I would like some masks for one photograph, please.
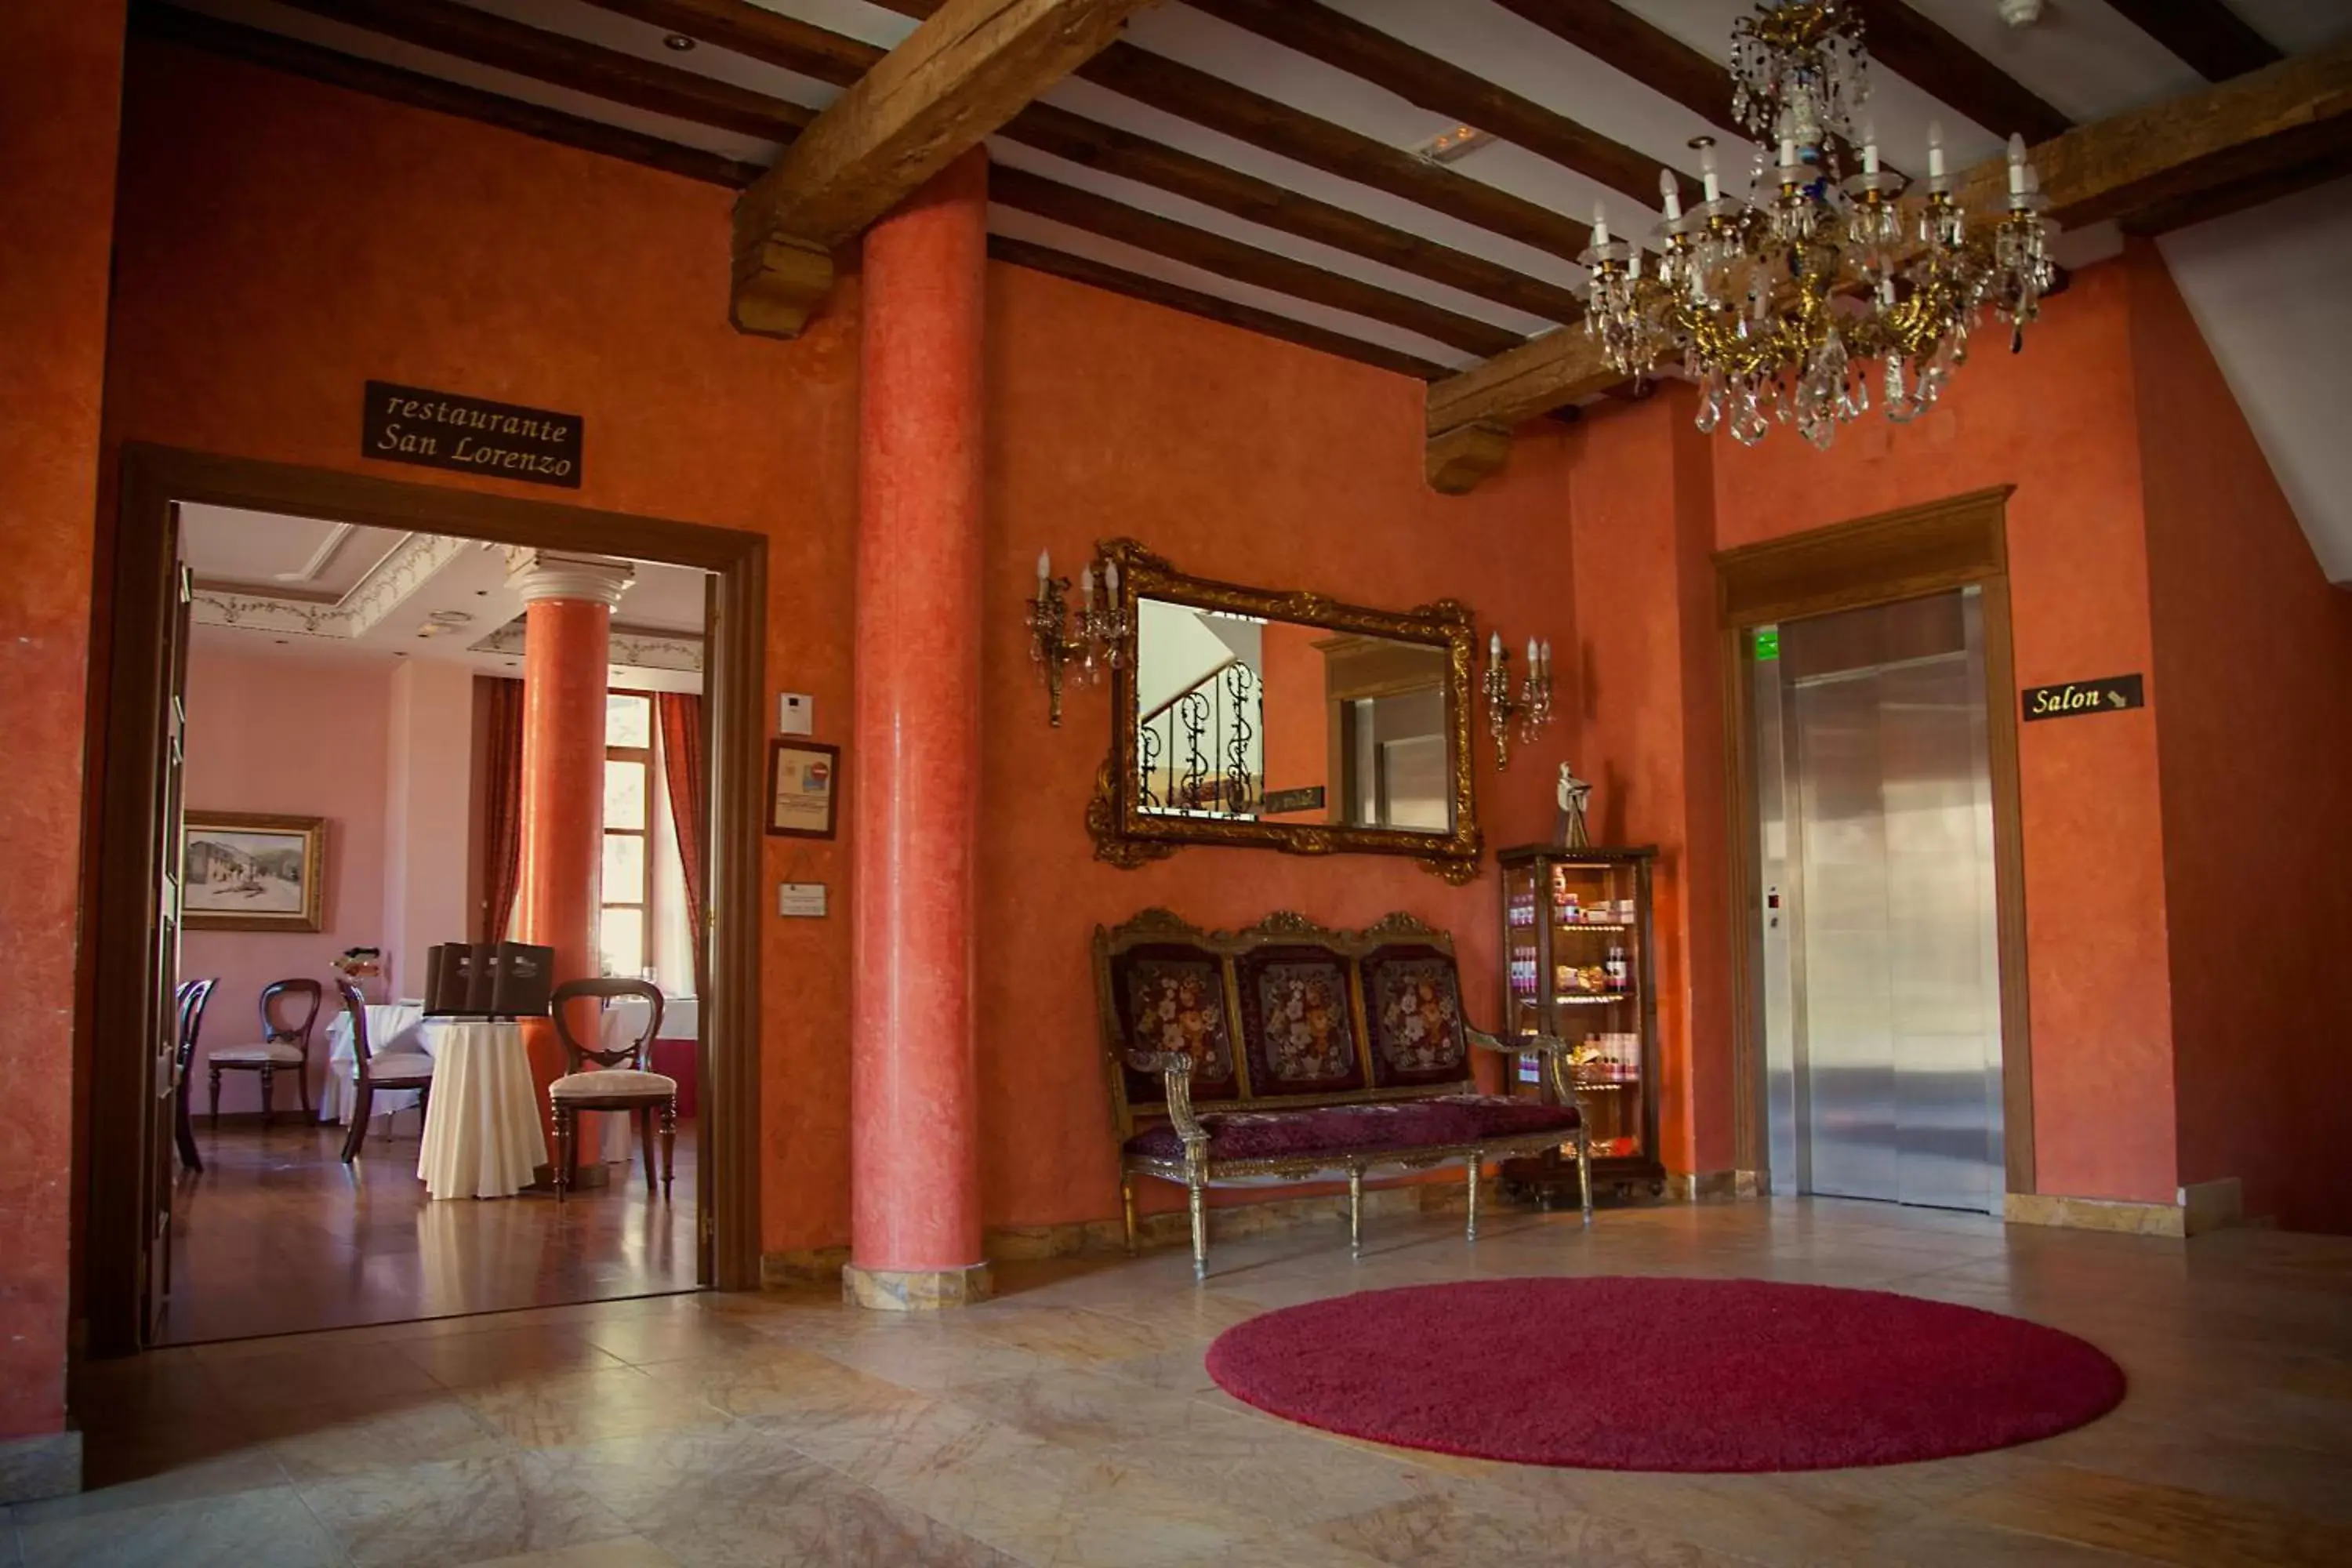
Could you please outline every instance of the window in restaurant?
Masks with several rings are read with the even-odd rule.
[[[648,969],[647,939],[649,921],[651,787],[653,759],[653,703],[649,693],[614,691],[607,694],[606,737],[603,822],[601,893],[596,942],[604,975],[641,977]]]

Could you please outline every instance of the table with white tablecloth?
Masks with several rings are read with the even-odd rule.
[[[510,1197],[534,1183],[537,1168],[549,1163],[539,1100],[520,1024],[512,1023],[435,1018],[423,1024],[423,1044],[436,1060],[436,1069],[418,1162],[418,1174],[432,1199]]]
[[[356,1065],[352,1020],[348,1011],[338,1010],[328,1023],[329,1058],[320,1094],[319,1120],[323,1122],[341,1122],[356,1089]],[[421,1000],[367,1005],[365,1009],[372,1058],[419,1052],[430,1055],[430,1047],[424,1037],[424,1011]],[[375,1097],[373,1110],[378,1117],[415,1107],[416,1096],[413,1091],[383,1091]]]

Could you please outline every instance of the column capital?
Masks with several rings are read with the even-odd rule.
[[[574,556],[542,551],[522,551],[510,555],[507,582],[528,604],[551,599],[590,601],[614,607],[635,579],[634,564],[601,557]]]

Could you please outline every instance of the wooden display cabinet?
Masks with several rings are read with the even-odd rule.
[[[1658,1053],[1652,891],[1655,847],[1566,849],[1527,847],[1501,851],[1505,1035],[1551,1035],[1587,1047],[1590,1058],[1575,1067],[1576,1089],[1590,1128],[1596,1195],[1663,1194],[1665,1173],[1658,1156],[1657,1071]],[[1545,1208],[1560,1196],[1575,1201],[1575,1166],[1556,1153],[1504,1164],[1505,1192],[1534,1197]],[[1550,1100],[1555,1095],[1534,1055],[1515,1058],[1510,1092]]]

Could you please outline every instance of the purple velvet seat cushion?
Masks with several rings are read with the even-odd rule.
[[[1579,1125],[1577,1108],[1503,1097],[1453,1095],[1380,1103],[1339,1105],[1276,1111],[1213,1112],[1201,1118],[1211,1135],[1210,1156],[1218,1160],[1306,1157],[1475,1142],[1486,1138],[1558,1130],[1564,1133]],[[1163,1123],[1134,1135],[1124,1147],[1129,1153],[1164,1159],[1181,1158],[1182,1145],[1173,1127]]]

